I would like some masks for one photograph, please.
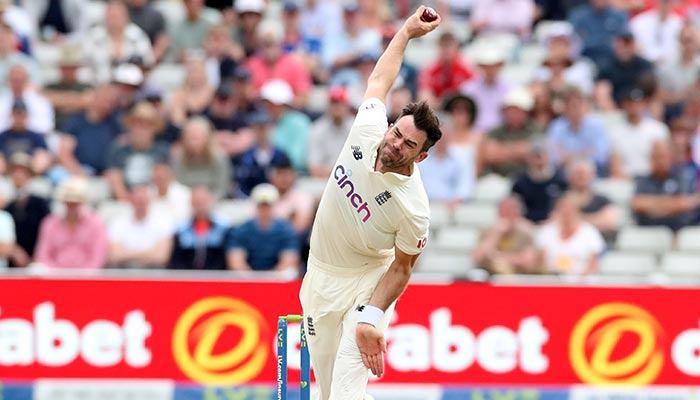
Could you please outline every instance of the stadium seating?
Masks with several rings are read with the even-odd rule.
[[[482,229],[492,226],[497,221],[497,206],[492,204],[472,203],[468,203],[459,206],[455,213],[455,221],[457,225],[462,225]]]
[[[252,203],[244,200],[221,200],[214,207],[213,214],[227,223],[231,225],[237,225],[246,221],[254,216],[254,209]]]
[[[609,198],[613,203],[628,205],[634,194],[634,183],[631,181],[616,179],[599,179],[594,184],[595,191]]]
[[[637,276],[648,275],[656,270],[656,260],[653,254],[641,252],[621,252],[613,251],[604,255],[600,263],[599,272],[605,275],[628,275]]]
[[[673,243],[673,232],[668,228],[659,226],[659,227],[626,226],[619,231],[616,243],[616,249],[623,251],[645,251],[659,253],[665,252],[671,250]]]
[[[700,227],[695,226],[691,226],[680,229],[677,235],[677,248],[679,251],[700,252]],[[700,272],[700,267],[697,271]]]
[[[512,184],[508,179],[496,174],[491,174],[480,178],[477,182],[474,199],[476,202],[497,203],[510,194]]]
[[[700,277],[700,253],[675,252],[671,252],[666,254],[665,254],[661,262],[661,268],[663,272],[672,277],[693,277],[691,276]]]
[[[446,254],[432,251],[428,251],[422,255],[419,259],[416,271],[425,273],[444,274],[448,274],[457,277],[464,278],[474,267],[471,257],[467,254]]]
[[[468,254],[477,245],[479,237],[479,231],[475,229],[467,227],[448,227],[441,230],[437,238],[430,242],[436,251]]]

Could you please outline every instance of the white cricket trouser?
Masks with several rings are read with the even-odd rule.
[[[364,365],[356,342],[355,329],[359,313],[356,306],[367,304],[376,286],[388,267],[380,267],[359,271],[334,267],[321,263],[310,257],[308,268],[301,287],[300,298],[304,314],[308,347],[316,381],[317,390],[314,399],[319,400],[365,400],[365,393],[370,372]],[[386,311],[379,328],[385,332],[394,309],[394,303]]]

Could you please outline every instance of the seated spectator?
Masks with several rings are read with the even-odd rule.
[[[537,82],[531,85],[530,90],[534,100],[533,109],[531,113],[532,122],[537,130],[541,132],[546,132],[549,126],[554,119],[559,116],[564,107],[560,102],[555,103],[554,94],[550,92],[544,84],[540,82]]]
[[[418,83],[419,91],[418,95],[419,99],[428,101],[433,107],[437,107],[445,96],[458,93],[461,85],[475,77],[475,72],[471,66],[464,60],[460,53],[460,44],[458,38],[451,32],[447,31],[441,34],[438,42],[439,50],[436,61],[426,65],[420,72],[418,79]]]
[[[293,97],[292,88],[283,80],[270,80],[261,88],[261,95],[266,109],[276,124],[272,136],[272,140],[276,147],[283,151],[288,155],[297,171],[305,174],[306,168],[309,131],[311,130],[311,122],[308,116],[291,108]]]
[[[180,139],[181,131],[181,127],[175,125],[168,119],[169,111],[166,106],[164,99],[164,94],[162,90],[154,87],[144,87],[135,100],[138,102],[144,101],[149,103],[154,106],[160,118],[164,123],[160,131],[156,135],[156,140],[172,145]]]
[[[212,208],[214,201],[212,194],[206,186],[197,186],[192,189],[191,206],[193,214],[191,220],[180,227],[175,234],[172,254],[168,265],[168,269],[217,270],[227,270],[226,255],[230,229],[227,225],[212,216]]]
[[[27,12],[25,4],[19,5],[15,5],[16,1],[8,0],[0,1],[0,21],[10,25],[18,38],[18,48],[25,53],[31,53],[31,44],[37,37],[37,27],[32,19],[31,15]]]
[[[599,171],[607,171],[610,152],[608,136],[605,125],[595,117],[590,114],[587,107],[587,101],[585,96],[578,88],[572,88],[565,94],[565,108],[562,116],[553,121],[548,130],[549,149],[551,160],[556,167],[565,167],[572,157],[580,156],[589,158],[595,162]]]
[[[170,107],[171,112],[170,119],[175,126],[183,126],[189,116],[200,115],[204,113],[214,97],[215,89],[208,80],[203,59],[199,57],[190,56],[186,58],[186,75],[182,86],[173,92]]]
[[[171,162],[177,181],[191,188],[198,186],[207,186],[216,200],[224,198],[229,192],[232,177],[230,161],[220,149],[216,147],[212,136],[211,125],[206,119],[199,117],[193,117],[184,125],[181,141],[181,146],[174,149]]]
[[[306,1],[297,2],[300,7],[300,20],[304,22],[300,26],[301,35],[311,42],[317,42],[324,48],[323,39],[337,36],[344,26],[342,4],[337,2],[315,1]]]
[[[313,221],[314,205],[314,199],[307,193],[300,190],[296,185],[297,174],[290,161],[282,159],[278,164],[273,164],[270,176],[270,182],[277,190],[279,194],[279,200],[274,204],[273,213],[275,217],[285,220],[291,223],[295,231],[301,235],[308,233],[311,227]]]
[[[30,76],[32,82],[36,84],[41,83],[41,76],[39,66],[35,60],[24,53],[18,50],[18,41],[16,36],[10,25],[4,22],[0,22],[0,87],[4,88],[8,80],[8,73],[11,67],[15,65],[19,65],[23,66]]]
[[[117,113],[127,113],[129,109],[133,107],[140,100],[140,94],[144,80],[143,70],[138,65],[130,63],[123,63],[114,68],[112,72],[112,77],[111,84],[116,89],[117,95]]]
[[[525,217],[532,222],[539,223],[547,219],[556,201],[563,192],[567,190],[568,186],[564,177],[560,172],[552,167],[546,145],[542,140],[536,139],[531,143],[530,152],[527,158],[527,171],[515,179],[512,191],[522,199],[525,210]]]
[[[451,133],[444,131],[442,140],[438,141],[429,151],[429,156],[418,165],[428,198],[432,202],[443,203],[453,209],[472,197],[475,190],[477,176],[475,163],[473,159],[465,159],[462,152],[457,148],[451,145],[449,140]]]
[[[48,201],[31,193],[29,185],[34,176],[31,156],[24,153],[15,153],[9,160],[9,166],[8,171],[16,193],[16,198],[7,205],[6,210],[12,217],[15,225],[16,246],[11,256],[12,266],[19,267],[26,267],[33,258],[40,225],[42,221],[50,212]]]
[[[678,38],[684,23],[682,17],[674,14],[672,9],[676,0],[658,0],[654,8],[643,12],[630,19],[629,28],[639,46],[640,55],[651,62],[655,63],[659,63],[675,59],[678,54]]]
[[[671,121],[669,125],[671,146],[673,155],[672,160],[672,164],[687,165],[695,169],[695,162],[693,159],[693,141],[697,141],[698,139],[694,137],[697,126],[692,125],[689,121],[681,118],[678,118]]]
[[[504,176],[512,178],[525,172],[527,167],[526,161],[532,139],[539,133],[535,127],[530,116],[534,103],[533,95],[525,88],[515,88],[508,93],[503,103],[503,125],[489,132],[482,144],[480,151],[486,170]]]
[[[233,230],[228,249],[228,268],[235,270],[244,271],[249,270],[264,271],[297,272],[299,264],[299,245],[292,225],[286,221],[274,217],[274,206],[279,198],[277,190],[271,184],[262,184],[255,187],[251,195],[256,204],[256,217]]]
[[[631,203],[632,210],[639,225],[661,225],[676,230],[697,222],[699,214],[700,196],[697,191],[696,174],[682,165],[673,165],[670,146],[668,142],[655,142],[651,154],[651,170],[649,175],[637,177],[635,195]]]
[[[512,86],[503,80],[500,73],[505,62],[505,56],[502,51],[493,47],[489,46],[484,48],[475,55],[474,61],[478,64],[481,74],[479,77],[462,85],[461,90],[462,93],[474,99],[479,111],[474,127],[478,132],[487,132],[500,126],[502,122],[501,110],[503,100]]]
[[[648,116],[647,101],[642,90],[638,88],[633,88],[625,92],[622,96],[622,105],[625,115],[625,121],[610,131],[610,137],[612,152],[610,163],[610,176],[617,178],[632,178],[649,174],[650,168],[650,157],[653,144],[658,141],[667,141],[669,137],[668,127],[663,123]]]
[[[531,27],[535,17],[535,5],[533,0],[503,0],[499,1],[485,0],[476,0],[471,13],[471,23],[474,33],[479,34],[498,32],[506,32],[515,34],[523,38],[529,37]]]
[[[8,87],[0,92],[0,132],[8,129],[12,122],[11,113],[14,104],[16,100],[21,99],[27,107],[27,129],[43,134],[50,132],[55,128],[54,110],[48,99],[33,88],[29,82],[26,69],[20,65],[13,65],[9,70],[7,79]]]
[[[552,221],[541,227],[536,236],[535,242],[541,253],[541,258],[546,271],[552,273],[577,276],[583,276],[597,273],[598,269],[599,259],[605,248],[605,243],[599,231],[592,225],[585,221],[575,199],[569,195],[565,195],[558,200]]]
[[[211,26],[207,34],[203,46],[205,53],[205,64],[207,76],[207,80],[211,86],[216,87],[233,78],[239,62],[243,56],[243,50],[238,44],[234,42],[227,26],[222,24]]]
[[[586,59],[577,59],[573,56],[574,51],[568,39],[561,40],[556,38],[551,40],[547,56],[543,63],[543,68],[538,71],[538,80],[543,82],[554,97],[558,97],[560,95],[572,86],[580,88],[584,93],[591,94],[593,91],[593,67],[591,62]]]
[[[43,41],[50,42],[57,42],[67,37],[73,36],[85,28],[86,23],[88,19],[85,15],[87,0],[60,0],[56,1],[48,0],[20,0],[19,3],[26,11],[34,26],[38,28],[40,37]]]
[[[37,173],[43,174],[51,164],[52,159],[43,136],[28,129],[27,111],[27,107],[23,100],[19,99],[14,102],[12,109],[12,126],[7,130],[0,134],[0,162],[3,166],[6,160],[10,159],[13,154],[18,153],[25,153],[30,155],[32,159],[32,166]]]
[[[170,27],[169,37],[171,38],[169,53],[167,58],[171,61],[181,62],[190,52],[199,50],[201,47],[210,28],[221,20],[221,15],[218,11],[204,7],[204,0],[183,0],[186,13],[184,19]]]
[[[273,122],[271,117],[266,112],[262,111],[255,114],[250,118],[249,123],[255,134],[255,145],[242,154],[236,157],[232,160],[233,166],[234,180],[236,184],[235,193],[235,197],[247,197],[255,186],[261,183],[265,183],[269,181],[268,176],[271,166],[279,163],[283,160],[288,159],[288,155],[272,144],[272,138]]]
[[[145,32],[135,24],[130,21],[127,7],[121,0],[108,0],[105,12],[104,23],[91,28],[85,36],[84,45],[85,53],[90,59],[90,64],[95,80],[100,83],[108,83],[112,76],[112,67],[127,62],[137,56],[145,66],[150,67],[155,61],[151,43]]]
[[[107,161],[110,149],[113,143],[122,132],[122,128],[114,109],[116,104],[115,91],[109,86],[100,86],[89,94],[86,110],[79,114],[74,115],[67,120],[63,130],[66,134],[61,136],[57,158],[58,163],[72,174],[101,175],[107,167]]]
[[[214,130],[231,134],[242,128],[246,125],[236,117],[236,104],[234,103],[231,85],[229,82],[225,82],[216,89],[212,100],[203,114],[211,123]]]
[[[62,182],[56,190],[56,200],[64,204],[65,210],[63,214],[51,214],[44,219],[41,225],[35,253],[35,261],[50,268],[97,269],[104,267],[107,261],[108,249],[107,231],[103,220],[86,205],[88,198],[88,183],[85,178],[73,177]]]
[[[52,104],[56,112],[55,119],[55,124],[58,130],[64,129],[66,121],[74,113],[82,112],[90,103],[85,94],[91,89],[90,85],[84,82],[79,79],[79,71],[85,61],[81,45],[73,44],[66,44],[61,47],[61,56],[59,61],[60,79],[56,82],[44,86],[43,93]]]
[[[626,13],[612,6],[612,0],[591,0],[589,4],[582,5],[572,10],[568,16],[568,20],[572,24],[577,35],[582,39],[583,45],[583,49],[582,54],[594,61],[599,68],[613,61],[613,40],[622,32],[626,31],[628,26]]]
[[[177,223],[187,220],[191,217],[191,211],[190,207],[191,199],[191,189],[176,180],[173,172],[169,164],[163,160],[153,165],[151,192],[152,206],[167,213]]]
[[[658,65],[656,72],[659,85],[660,95],[665,105],[680,108],[686,93],[696,82],[700,73],[700,60],[697,56],[699,48],[695,29],[690,25],[686,25],[681,30],[679,36],[679,55],[672,59],[666,60]]]
[[[136,184],[144,184],[151,180],[153,166],[158,162],[167,161],[169,154],[168,145],[155,141],[155,134],[161,130],[162,121],[156,110],[150,103],[142,102],[134,106],[123,122],[127,132],[124,143],[116,142],[111,146],[107,162],[106,176],[110,184],[115,199],[124,200],[128,197],[126,187]]]
[[[625,91],[641,84],[642,80],[647,77],[653,76],[654,66],[647,60],[639,56],[634,37],[631,32],[625,31],[618,35],[614,44],[614,57],[609,64],[600,68],[598,76],[596,80],[596,99],[599,106],[604,109],[609,109],[614,108],[614,104],[621,105],[622,95]],[[615,102],[610,107],[611,99]]]
[[[0,271],[7,269],[9,265],[9,261],[14,253],[17,246],[16,241],[15,225],[11,214],[4,210],[0,210]]]
[[[263,23],[258,30],[258,38],[260,46],[258,52],[249,58],[246,65],[250,69],[255,86],[259,91],[270,80],[281,80],[287,83],[293,92],[293,99],[288,103],[300,109],[305,106],[312,83],[310,73],[299,57],[293,54],[284,54],[282,47],[282,34],[281,27],[271,23]]]
[[[590,160],[584,159],[574,159],[569,166],[568,171],[569,193],[579,206],[583,219],[592,225],[597,229],[607,238],[612,238],[618,226],[619,218],[617,211],[609,199],[593,190],[593,183],[596,177],[595,165]]]
[[[125,268],[162,268],[167,264],[172,252],[172,236],[175,230],[173,222],[170,216],[151,205],[150,192],[147,185],[135,185],[128,190],[128,199],[132,209],[127,212],[115,218],[108,228],[110,245],[109,262],[111,266]]]
[[[534,246],[534,238],[535,230],[533,224],[523,217],[523,204],[517,196],[510,196],[499,202],[498,215],[498,220],[493,228],[486,230],[481,236],[473,254],[473,259],[478,266],[494,274],[531,274],[540,272],[537,256],[537,252]]]
[[[349,99],[347,90],[341,86],[329,89],[329,105],[325,114],[315,121],[310,131],[307,153],[308,169],[311,176],[322,178],[328,178],[353,124],[354,118],[348,103]]]
[[[447,114],[444,130],[448,140],[451,151],[457,153],[457,157],[463,159],[478,176],[481,166],[478,151],[482,136],[473,128],[473,124],[478,115],[478,110],[476,104],[472,98],[462,95],[454,95],[445,99],[442,108]]]
[[[156,63],[163,59],[170,43],[170,39],[167,32],[166,20],[159,10],[148,0],[124,0],[128,8],[130,20],[141,29],[149,38],[153,51],[154,59]]]
[[[234,10],[238,18],[235,24],[230,27],[233,32],[233,36],[235,41],[243,46],[244,56],[249,57],[255,53],[259,47],[257,32],[264,13],[266,8],[266,4],[264,0],[239,0],[234,3]],[[302,18],[307,24],[306,18]]]

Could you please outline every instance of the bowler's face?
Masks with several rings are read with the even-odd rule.
[[[419,162],[423,160],[427,154],[422,150],[428,135],[423,131],[416,128],[413,121],[413,116],[408,115],[401,118],[392,126],[388,129],[379,148],[379,159],[385,167],[393,169],[401,168],[414,162]]]

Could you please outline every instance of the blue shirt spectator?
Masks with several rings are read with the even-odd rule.
[[[610,0],[591,0],[590,4],[582,5],[572,10],[569,16],[569,22],[573,25],[574,29],[583,42],[583,50],[582,54],[592,59],[599,67],[604,65],[611,61],[613,57],[613,50],[612,46],[613,40],[616,37],[622,32],[628,30],[628,18],[625,12],[615,9],[610,6]]]
[[[451,150],[446,140],[439,140],[430,152],[430,156],[418,164],[427,194],[430,201],[447,202],[455,205],[472,197],[475,188],[476,174],[476,166],[460,156],[464,153]]]

